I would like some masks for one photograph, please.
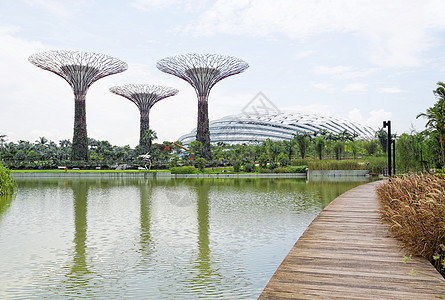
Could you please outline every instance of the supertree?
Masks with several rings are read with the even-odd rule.
[[[164,58],[157,63],[157,68],[162,71],[178,77],[186,81],[193,86],[196,92],[198,100],[198,112],[196,140],[202,143],[203,147],[203,157],[207,159],[211,159],[209,122],[208,115],[208,99],[210,91],[215,84],[219,81],[230,76],[241,73],[249,67],[247,63],[240,59],[234,57],[210,54],[188,54]]]
[[[101,54],[64,50],[54,50],[31,55],[28,60],[33,64],[43,69],[54,73],[60,76],[67,81],[73,89],[75,102],[74,128],[71,160],[88,160],[88,145],[86,125],[86,108],[85,106],[86,94],[90,86],[99,79],[107,76],[125,71],[128,67],[126,63],[115,58]]]
[[[129,84],[127,85],[110,87],[111,92],[124,97],[131,101],[139,108],[140,114],[140,135],[139,144],[143,149],[147,150],[151,148],[151,140],[153,139],[147,137],[147,131],[150,129],[149,124],[149,117],[150,111],[154,104],[165,98],[176,95],[178,90],[168,87],[154,85],[138,84]]]

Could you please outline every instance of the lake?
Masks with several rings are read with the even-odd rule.
[[[22,299],[43,298],[69,298],[120,299],[124,298],[153,299],[211,299],[215,298],[234,299],[256,299],[291,248],[317,214],[336,197],[365,181],[335,182],[309,182],[304,179],[194,179],[91,178],[85,179],[17,179],[19,190],[13,197],[0,199],[0,298]]]

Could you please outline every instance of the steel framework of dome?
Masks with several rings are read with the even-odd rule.
[[[96,81],[104,77],[127,70],[128,66],[125,62],[109,56],[101,54],[87,52],[64,50],[55,50],[33,54],[28,59],[31,63],[43,69],[51,72],[60,76],[68,82],[72,88],[75,98],[75,112],[74,129],[72,147],[72,160],[88,160],[88,145],[86,123],[86,105],[85,107],[86,94],[90,86]]]
[[[256,142],[260,142],[269,139],[274,141],[289,140],[298,132],[303,132],[314,133],[323,130],[337,134],[339,134],[345,131],[358,134],[358,138],[370,138],[374,137],[374,131],[371,127],[365,126],[359,124],[345,119],[315,114],[292,112],[276,112],[267,114],[255,114],[253,115],[243,114],[227,116],[217,120],[209,122],[211,143],[214,144],[221,142],[228,144],[239,144]],[[183,135],[179,139],[185,146],[194,140],[196,133],[196,128],[191,133]]]

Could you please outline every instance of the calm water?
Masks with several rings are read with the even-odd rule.
[[[144,179],[71,179],[25,180],[18,180],[19,190],[15,197],[0,200],[0,298],[26,299],[35,298],[83,298],[106,299],[141,298],[145,299],[194,298],[256,299],[287,253],[315,216],[334,198],[362,182],[309,182],[297,179],[169,179],[162,180]]]

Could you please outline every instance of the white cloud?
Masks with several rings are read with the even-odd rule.
[[[364,92],[368,91],[368,84],[360,83],[353,83],[345,86],[345,88],[341,91],[346,92]]]
[[[312,50],[304,50],[306,51],[301,51],[296,53],[294,57],[297,59],[302,59],[312,56],[315,52]]]
[[[445,10],[445,2],[438,0],[416,0],[408,2],[401,0],[388,1],[384,0],[353,1],[347,0],[332,1],[328,0],[310,1],[278,0],[274,1],[262,0],[217,0],[214,5],[203,14],[193,29],[198,35],[212,35],[217,33],[260,36],[272,36],[276,34],[285,34],[291,38],[304,39],[309,36],[328,32],[351,33],[363,40],[369,48],[368,56],[371,61],[378,65],[395,67],[419,65],[421,63],[420,54],[435,42],[427,37],[433,29],[445,29],[445,19],[441,17],[439,12]]]
[[[90,1],[86,0],[67,1],[53,0],[27,0],[26,3],[31,7],[39,8],[53,15],[60,16],[58,17],[68,18],[72,17],[74,12],[78,13],[86,9],[90,5]]]
[[[392,113],[390,112],[386,112],[384,109],[372,110],[369,112],[369,116],[365,120],[362,116],[361,111],[357,108],[355,108],[350,111],[349,110],[348,116],[349,120],[359,123],[363,125],[366,125],[376,130],[382,127],[383,121],[391,119],[392,115]]]
[[[293,112],[311,113],[323,115],[332,115],[332,112],[334,109],[332,105],[323,104],[319,103],[314,103],[306,102],[306,104],[298,105],[294,105],[290,106],[280,107],[280,111],[281,110],[284,112],[288,111]]]
[[[355,108],[349,112],[348,115],[348,119],[353,122],[362,123],[363,123],[363,118],[359,109],[357,108]]]
[[[334,85],[330,83],[315,83],[317,84],[313,84],[312,86],[318,89],[330,92],[336,91],[334,90],[336,89]]]
[[[153,8],[157,9],[176,8],[176,9],[180,8],[189,7],[191,3],[191,1],[190,0],[184,1],[186,0],[136,0],[132,2],[132,5],[138,9],[143,10],[149,10]]]
[[[394,87],[390,87],[388,88],[381,88],[377,91],[380,93],[390,94],[401,93],[402,91],[401,89]]]
[[[339,65],[340,66],[318,66],[313,69],[313,72],[318,75],[327,75],[337,79],[350,79],[368,76],[369,75],[375,72],[377,69],[374,68],[365,70],[355,70],[351,67]]]

